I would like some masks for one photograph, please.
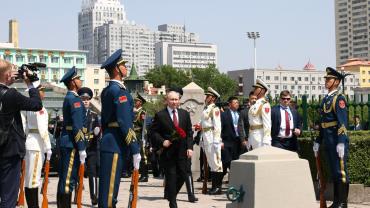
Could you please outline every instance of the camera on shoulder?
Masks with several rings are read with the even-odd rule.
[[[18,75],[16,79],[23,79],[23,74],[28,70],[32,72],[32,74],[26,73],[28,78],[31,82],[38,81],[39,79],[36,72],[40,70],[39,68],[45,68],[46,66],[46,64],[37,62],[33,63],[23,64],[18,68]]]

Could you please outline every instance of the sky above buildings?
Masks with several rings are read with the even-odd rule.
[[[260,0],[256,1],[248,0],[188,0],[184,1],[176,0],[121,0],[125,8],[127,19],[136,23],[145,25],[152,30],[156,30],[159,24],[185,24],[187,31],[199,34],[201,42],[218,44],[218,64],[221,71],[237,70],[253,67],[254,57],[253,40],[247,38],[246,31],[259,31],[262,37],[257,40],[257,68],[275,68],[280,66],[285,69],[302,69],[309,59],[315,65],[317,69],[322,70],[327,66],[335,66],[335,26],[334,1],[311,0],[305,1],[281,0],[277,1],[271,0]],[[81,0],[65,0],[61,1],[39,0],[12,0],[1,2],[0,23],[0,42],[8,42],[8,21],[13,18],[18,20],[20,29],[20,47],[74,50],[78,49],[78,13],[81,8]]]

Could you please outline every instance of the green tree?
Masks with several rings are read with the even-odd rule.
[[[146,78],[150,81],[148,82],[153,83],[154,87],[160,87],[164,84],[167,88],[170,87],[175,87],[173,86],[183,87],[190,83],[191,81],[189,77],[184,70],[178,70],[168,65],[165,65],[161,66],[155,66],[155,68],[150,70],[149,71],[146,75]]]

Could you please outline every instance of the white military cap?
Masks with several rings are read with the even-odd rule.
[[[221,97],[220,96],[219,93],[212,88],[210,87],[208,87],[207,90],[207,92],[205,92],[205,95],[211,95],[216,97],[217,98]]]
[[[262,88],[267,90],[265,91],[269,91],[270,90],[268,86],[266,85],[267,84],[260,79],[258,77],[256,80],[256,84],[252,86],[256,88]]]

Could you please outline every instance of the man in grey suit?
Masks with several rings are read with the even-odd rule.
[[[249,128],[248,113],[250,106],[254,104],[256,102],[257,98],[254,94],[252,90],[249,94],[249,100],[246,105],[244,109],[240,111],[240,114],[238,122],[238,131],[242,142],[241,146],[242,146],[240,153],[241,154],[245,153],[247,150],[247,145],[249,133]]]

